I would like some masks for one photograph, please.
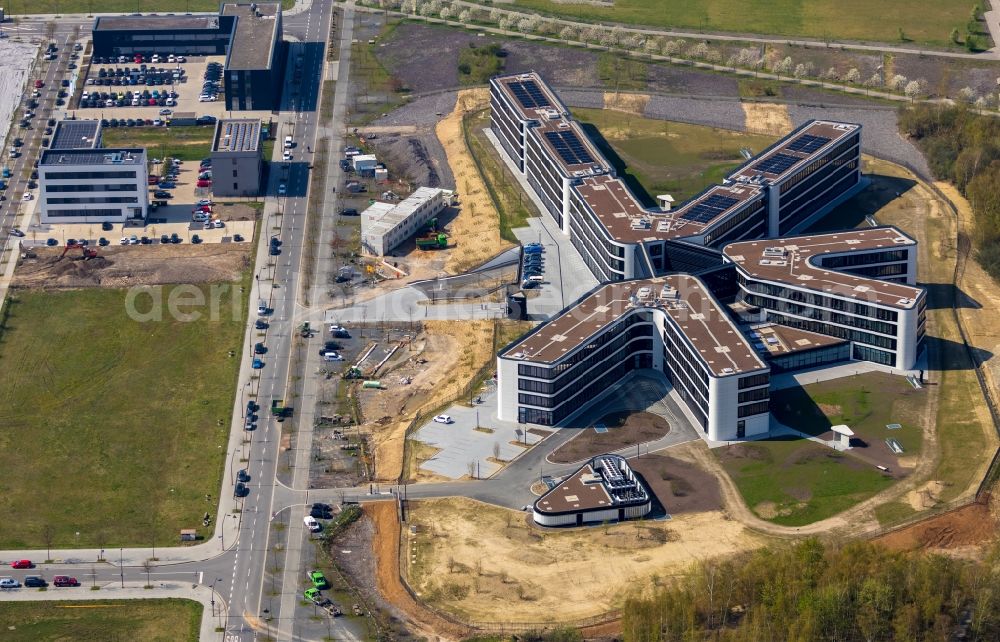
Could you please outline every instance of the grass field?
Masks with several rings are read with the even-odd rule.
[[[648,71],[647,65],[640,61],[605,52],[599,55],[597,67],[598,76],[605,87],[614,91],[642,90],[646,88]]]
[[[111,640],[142,640],[146,642],[197,642],[203,606],[196,601],[177,599],[131,600],[6,602],[0,602],[0,622],[4,623],[0,638],[5,642],[43,642],[72,640],[76,642],[105,642]]]
[[[756,154],[774,141],[774,137],[740,133],[710,127],[645,118],[621,111],[579,108],[574,110],[574,115],[592,134],[596,131],[595,143],[607,154],[609,145],[611,161],[617,165],[618,172],[640,195],[644,190],[647,195],[669,193],[679,202],[686,200],[710,185],[721,182],[722,177],[743,161],[739,151],[744,146]],[[616,154],[621,163],[614,160]]]
[[[489,78],[502,72],[504,59],[499,54],[501,50],[500,45],[495,43],[479,47],[471,46],[462,48],[459,54],[458,65],[460,82],[464,85],[475,85],[487,83]]]
[[[735,483],[747,504],[759,517],[781,525],[800,526],[830,517],[864,500],[893,483],[893,479],[854,458],[804,439],[773,439],[746,443],[713,450]]]
[[[155,158],[173,157],[185,161],[199,160],[209,156],[214,128],[209,126],[180,126],[176,127],[124,127],[102,129],[102,141],[104,147],[145,147],[150,159]]]
[[[139,12],[174,13],[218,11],[219,3],[212,0],[158,0],[156,2],[137,0],[37,0],[29,3],[25,0],[12,0],[5,4],[7,16],[12,17],[26,14],[91,14],[95,12],[106,13],[132,13]],[[283,9],[287,10],[294,6],[294,0],[281,0]]]
[[[138,322],[126,314],[126,291],[107,289],[17,293],[0,334],[0,468],[0,514],[8,516],[0,533],[0,548],[47,548],[45,532],[50,528],[52,547],[104,547],[177,544],[178,529],[200,527],[203,513],[215,515],[238,362],[227,353],[240,350],[246,304],[238,283],[163,287],[163,321]],[[184,296],[199,291],[209,302],[217,292],[218,314],[210,320],[210,306],[178,306],[180,312],[201,311],[202,319],[183,323],[167,311],[170,296]],[[138,298],[135,308],[143,312],[153,307],[148,296]]]
[[[910,454],[919,453],[924,432],[919,424],[927,397],[926,391],[915,390],[904,378],[883,373],[867,373],[862,375],[774,391],[771,395],[771,410],[775,418],[785,425],[811,435],[819,435],[829,430],[832,425],[846,424],[862,438],[873,441],[889,437],[896,438]],[[899,423],[901,428],[889,431],[885,426],[891,423]]]
[[[550,0],[514,0],[515,6],[589,22],[615,22],[666,28],[769,34],[820,39],[900,42],[899,30],[911,42],[951,47],[950,32],[954,27],[963,32],[973,3],[965,0],[895,0],[890,8],[883,3],[864,0],[689,0],[682,2],[663,0],[617,0],[606,8],[589,2],[567,3]]]

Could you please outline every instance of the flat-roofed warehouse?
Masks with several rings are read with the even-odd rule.
[[[213,174],[213,193],[217,196],[253,196],[259,194],[263,164],[261,153],[261,122],[256,119],[222,119],[217,122],[212,143],[211,154]]]
[[[273,110],[279,105],[281,88],[282,14],[280,3],[229,3],[221,5],[219,15],[138,15],[97,17],[92,29],[94,55],[105,57],[137,54],[225,55],[224,87],[227,110]]]

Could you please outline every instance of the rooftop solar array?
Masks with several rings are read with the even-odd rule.
[[[831,140],[827,137],[805,134],[796,139],[786,146],[786,150],[809,154],[814,153]]]
[[[509,88],[525,109],[550,107],[551,103],[542,90],[534,80],[524,80],[522,81],[514,81],[507,83]]]
[[[803,159],[802,158],[782,153],[777,153],[762,160],[752,167],[756,171],[777,175],[781,174]]]
[[[254,121],[221,121],[220,126],[219,139],[217,143],[217,151],[229,152],[256,151],[259,137],[258,130],[259,123]]]
[[[89,149],[95,147],[95,140],[100,122],[96,120],[63,120],[58,123],[49,149]]]
[[[575,165],[593,163],[594,159],[574,131],[553,131],[545,132],[546,137],[552,145],[555,150],[567,165]]]
[[[739,202],[738,199],[726,196],[716,195],[712,195],[684,211],[679,218],[692,221],[698,223],[707,223]]]

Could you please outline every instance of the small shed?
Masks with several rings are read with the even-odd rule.
[[[197,533],[196,529],[180,529],[180,541],[197,541]]]
[[[833,431],[835,444],[845,450],[850,448],[850,439],[856,434],[846,425],[835,425],[830,429]]]
[[[361,154],[352,156],[352,164],[355,171],[359,173],[366,172],[373,173],[377,163],[377,159],[375,155],[369,154]]]

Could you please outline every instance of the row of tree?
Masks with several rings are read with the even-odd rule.
[[[902,132],[912,138],[922,150],[934,175],[939,179],[951,181],[969,200],[974,217],[973,240],[976,259],[994,279],[1000,280],[1000,120],[978,114],[962,106],[951,106],[920,104],[900,112],[899,123]]]
[[[1000,640],[1000,560],[996,551],[980,564],[936,555],[895,553],[868,542],[852,543],[841,548],[827,547],[814,539],[796,545],[761,549],[723,562],[704,562],[653,591],[651,595],[627,600],[623,609],[624,642],[708,640],[758,642],[835,640],[844,642],[909,641],[966,639],[975,640]]]

